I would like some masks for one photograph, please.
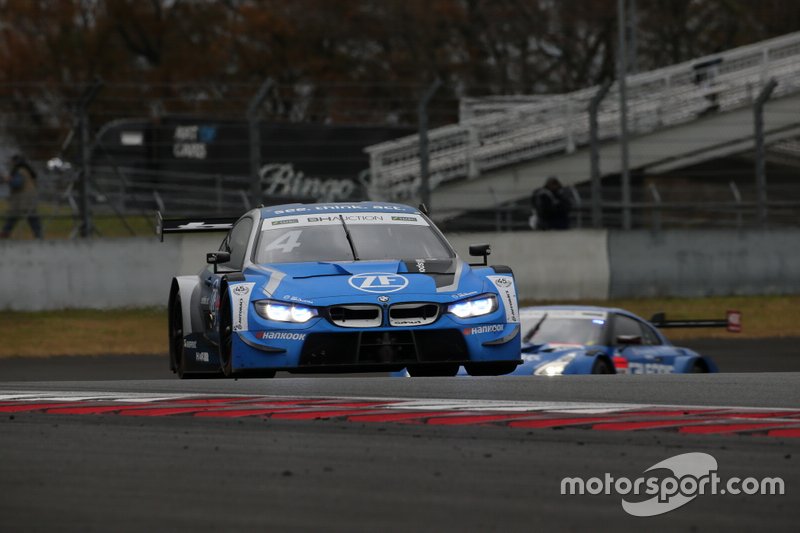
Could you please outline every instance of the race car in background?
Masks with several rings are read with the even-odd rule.
[[[520,362],[520,329],[516,288],[512,271],[506,266],[488,266],[489,245],[471,245],[469,254],[483,257],[482,263],[470,265],[460,258],[423,211],[399,204],[364,202],[337,204],[296,204],[257,208],[236,219],[163,220],[159,215],[158,231],[162,236],[177,233],[227,231],[219,250],[207,254],[207,266],[197,274],[173,278],[169,294],[170,368],[182,378],[222,375],[230,377],[273,377],[276,371],[319,372],[395,371],[407,367],[412,376],[455,375],[462,365],[471,375],[498,375],[512,372]]]
[[[736,312],[729,312],[727,320],[680,320],[668,321],[663,313],[656,314],[649,322],[623,309],[583,306],[542,306],[520,308],[522,328],[522,357],[524,362],[514,371],[514,375],[529,375],[552,376],[566,374],[608,374],[697,373],[718,372],[717,366],[712,360],[689,349],[672,345],[658,329],[673,327],[726,327],[731,331],[738,331],[741,316]]]

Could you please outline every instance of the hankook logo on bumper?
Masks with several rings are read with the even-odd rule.
[[[385,273],[368,273],[351,276],[347,282],[354,288],[365,292],[376,293],[389,293],[401,290],[409,284],[408,279],[401,275]]]

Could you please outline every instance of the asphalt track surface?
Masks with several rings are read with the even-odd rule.
[[[750,530],[797,531],[800,515],[800,438],[772,436],[760,428],[741,430],[762,416],[785,427],[800,427],[800,373],[735,373],[711,375],[578,376],[549,379],[521,378],[317,378],[179,381],[164,374],[164,360],[147,358],[160,379],[131,380],[128,374],[103,382],[115,365],[95,374],[76,358],[67,371],[54,370],[53,361],[37,364],[38,375],[53,381],[11,381],[10,364],[0,366],[0,531],[221,531],[225,530],[424,531],[639,530],[657,531]],[[669,513],[647,518],[629,516],[621,507],[621,495],[560,495],[560,483],[565,476],[638,478],[650,465],[689,451],[711,454],[717,461],[720,477],[782,477],[785,495],[704,495]],[[641,430],[598,431],[590,424],[524,428],[496,422],[436,426],[423,416],[396,422],[361,422],[363,414],[383,402],[423,402],[443,408],[465,402],[494,414],[496,404],[513,406],[498,418],[516,416],[531,418],[561,416],[572,406],[620,409],[620,405],[652,414],[661,409],[684,428],[696,410],[735,417],[736,432],[704,434],[686,433],[671,426]],[[301,416],[246,416],[237,418],[197,416],[203,407],[166,410],[157,416],[123,416],[118,407],[104,414],[49,414],[44,407],[14,412],[15,406],[62,402],[100,413],[97,394],[115,397],[148,396],[154,402],[131,407],[153,413],[152,406],[224,401],[322,402],[322,408],[344,413],[363,403],[356,415],[302,416],[321,407],[288,405]],[[563,414],[513,413],[514,401],[524,406],[544,402]],[[767,353],[760,362],[774,365]],[[131,374],[123,357],[120,368]]]

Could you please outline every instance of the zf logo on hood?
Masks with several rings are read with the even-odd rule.
[[[401,290],[409,284],[408,279],[401,275],[386,273],[368,273],[351,276],[348,282],[353,288],[366,292],[375,293],[389,293]]]

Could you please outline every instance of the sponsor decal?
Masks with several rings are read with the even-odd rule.
[[[466,292],[458,293],[451,295],[453,299],[460,299],[477,294],[478,294],[478,291],[469,291],[471,292]]]
[[[674,369],[672,365],[661,364],[657,363],[646,363],[634,362],[628,361],[628,373],[635,374],[664,374],[673,373]]]
[[[313,305],[313,302],[309,300],[294,296],[290,295],[285,295],[281,298],[284,300],[311,305]]]
[[[330,215],[314,217],[308,217],[306,221],[310,223],[327,222],[336,222],[341,223],[342,217],[346,223],[375,222],[386,222],[384,215],[360,214],[345,214],[343,215]]]
[[[505,325],[501,324],[494,324],[492,325],[487,325],[464,329],[463,331],[465,335],[472,335],[490,333],[494,333],[503,332]]]
[[[197,341],[193,341],[185,340],[184,343],[184,348],[189,349],[196,349],[197,347]]]
[[[230,290],[232,297],[232,302],[233,322],[232,327],[233,331],[244,331],[247,327],[248,323],[249,297],[255,283],[240,283],[230,286]]]
[[[416,265],[419,272],[422,273],[426,272],[426,268],[425,261],[424,259],[416,259]]]
[[[561,480],[560,495],[621,495],[621,505],[624,511],[635,517],[649,517],[661,515],[680,508],[700,496],[717,495],[785,495],[785,481],[779,477],[765,477],[760,479],[752,477],[731,477],[723,480],[718,474],[718,462],[712,455],[700,452],[691,452],[674,456],[659,462],[646,469],[643,475],[633,479],[622,477],[615,478],[612,474],[606,473],[601,477],[593,477],[586,479],[579,477],[566,477]]]
[[[507,288],[511,286],[512,286],[513,282],[510,278],[504,277],[502,277],[497,279],[495,283],[498,287]]]
[[[263,340],[280,340],[297,341],[301,341],[305,340],[307,333],[278,332],[274,331],[265,331],[261,333],[260,338]]]
[[[392,319],[392,326],[408,326],[425,324],[426,321],[422,319],[412,318],[408,319]]]
[[[405,288],[409,283],[408,279],[401,275],[388,273],[365,273],[351,276],[347,282],[354,288],[361,291],[373,293],[390,293],[399,291]]]
[[[517,301],[517,296],[513,277],[509,276],[489,276],[487,277],[495,286],[499,293],[505,309],[506,319],[509,323],[519,323],[519,309]]]
[[[336,225],[341,225],[343,219],[347,225],[388,224],[397,225],[413,225],[428,226],[427,222],[421,217],[416,215],[411,215],[400,217],[392,216],[384,212],[367,212],[359,213],[347,212],[341,213],[329,212],[316,214],[297,214],[265,219],[262,224],[262,230],[277,229],[284,226],[290,225],[298,227],[306,227]]]
[[[251,287],[246,286],[246,284],[241,284],[237,285],[234,285],[232,289],[232,290],[235,295],[244,295],[249,293]]]
[[[209,352],[196,352],[195,357],[196,361],[200,362],[204,362],[208,363],[209,361]]]
[[[297,218],[294,218],[290,219],[285,219],[273,220],[271,223],[272,226],[275,226],[289,224],[296,224],[299,222]]]
[[[412,208],[394,205],[386,205],[376,204],[372,205],[354,204],[334,204],[330,205],[315,205],[289,208],[274,211],[276,215],[281,215],[297,213],[307,213],[331,211],[346,211],[350,210],[361,211],[369,210],[376,211],[394,211],[409,212]],[[408,213],[412,216],[415,215]]]

